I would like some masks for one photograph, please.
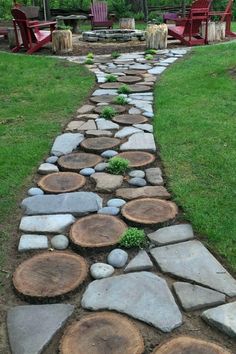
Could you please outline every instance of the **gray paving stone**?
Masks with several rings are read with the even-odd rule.
[[[51,242],[52,247],[59,250],[63,250],[67,248],[69,244],[69,238],[64,235],[60,234],[58,235],[54,235],[56,236],[52,237]]]
[[[197,284],[201,284],[230,296],[236,296],[236,281],[227,271],[204,246],[201,242],[194,240],[166,246],[158,247],[151,250],[152,255],[163,272],[192,281],[196,282]]]
[[[81,304],[83,308],[93,310],[114,310],[120,312],[147,323],[165,332],[169,332],[178,327],[182,324],[182,316],[167,285],[166,281],[158,276],[149,272],[136,272],[95,281],[90,283],[83,296]]]
[[[133,100],[135,99],[131,100],[130,104],[134,105],[135,107],[139,108],[144,111],[149,113],[153,113],[153,110],[151,102],[146,101],[142,100]]]
[[[59,156],[70,153],[79,146],[79,145],[84,139],[84,135],[79,133],[64,133],[56,138],[52,147],[51,154],[59,157]]]
[[[7,327],[12,354],[41,354],[55,334],[62,328],[66,321],[71,315],[74,309],[74,306],[69,304],[55,304],[51,305],[38,305],[18,306],[10,309],[7,314]]]
[[[93,119],[91,119],[87,121],[82,121],[78,120],[72,121],[68,124],[65,130],[68,131],[79,131],[94,130],[96,129],[96,125]]]
[[[115,134],[115,137],[120,138],[121,138],[121,139],[129,136],[135,133],[137,133],[143,131],[139,129],[131,126],[132,127],[125,127],[123,128]]]
[[[162,228],[159,229],[154,232],[147,235],[151,242],[152,241],[154,244],[159,245],[163,245],[180,242],[186,241],[194,238],[193,230],[191,225],[189,224],[178,224],[180,225],[175,225]]]
[[[92,175],[91,174],[91,178],[96,184],[95,190],[101,192],[111,192],[115,190],[121,186],[123,181],[123,176],[119,175],[112,175],[107,173],[101,172],[100,172]]]
[[[28,190],[28,194],[29,196],[42,195],[44,194],[44,191],[39,188],[35,188],[33,187]]]
[[[214,326],[231,337],[235,338],[236,336],[236,302],[233,302],[228,304],[222,305],[218,307],[204,311],[202,315],[202,318],[209,324]]]
[[[166,67],[162,66],[157,66],[153,68],[149,70],[148,69],[148,73],[155,75],[158,75],[163,73],[166,69]]]
[[[145,271],[149,270],[153,268],[153,264],[150,258],[145,250],[140,250],[138,254],[130,261],[124,270],[125,273],[139,271]]]
[[[183,282],[177,282],[173,284],[174,290],[180,303],[184,310],[191,311],[201,309],[207,307],[219,305],[225,303],[225,295],[210,289],[205,288],[201,286],[191,284]]]
[[[79,114],[83,114],[92,112],[95,107],[92,105],[87,105],[89,104],[85,105],[78,109],[77,112]]]
[[[20,239],[18,247],[18,251],[21,252],[32,250],[43,249],[48,249],[48,240],[46,236],[42,235],[37,235],[25,234],[21,236]]]
[[[153,133],[153,126],[150,124],[135,124],[134,127],[142,130],[148,132]]]
[[[187,52],[187,50],[183,49],[172,49],[171,52],[172,54],[177,55],[185,55]]]
[[[66,231],[70,225],[74,223],[77,220],[72,216],[74,215],[66,214],[60,214],[58,215],[50,215],[30,216],[26,216],[21,219],[20,225],[19,227],[21,231],[26,232],[31,232],[38,233],[36,232],[51,233],[62,233]]]
[[[87,119],[85,120],[92,119],[96,119],[100,116],[98,114],[90,113],[88,114],[81,114],[77,115],[77,118],[80,119]]]
[[[129,69],[132,70],[150,70],[152,67],[150,65],[146,64],[132,64],[134,65],[129,65]]]
[[[166,59],[165,59],[160,62],[161,66],[164,62],[164,64],[172,64],[173,63],[177,60],[179,59],[175,57],[171,57]]]
[[[111,137],[113,136],[113,133],[109,131],[103,130],[87,130],[85,133],[86,136],[89,137],[98,137],[102,136]]]
[[[111,95],[117,95],[117,90],[115,89],[98,89],[94,91],[92,95],[93,96]]]
[[[115,216],[119,214],[120,210],[119,208],[111,206],[106,206],[108,207],[104,207],[98,210],[98,214],[104,214],[111,215]]]
[[[125,251],[121,249],[113,249],[109,254],[107,260],[107,262],[111,265],[116,268],[121,268],[127,263],[128,257],[128,253]]]
[[[130,108],[128,113],[132,115],[140,114],[141,112],[141,110],[137,108],[132,108],[134,107]]]
[[[153,135],[154,134],[141,132],[132,135],[129,137],[128,142],[121,144],[120,149],[121,151],[136,150],[153,151],[151,152],[156,151],[156,147]]]
[[[53,164],[49,163],[43,163],[39,166],[38,171],[38,173],[44,175],[53,173],[58,172],[59,172],[59,170],[57,166]]]
[[[149,118],[153,118],[154,117],[154,113],[152,112],[146,112],[146,111],[142,113],[145,117]]]
[[[122,199],[118,198],[112,198],[114,199],[110,199],[107,203],[107,206],[119,208],[126,204],[126,201]]]
[[[96,119],[97,128],[100,130],[117,130],[119,129],[119,125],[113,122],[103,118],[98,118],[100,119]]]
[[[146,174],[147,181],[152,185],[163,185],[164,181],[163,183],[162,173],[161,169],[158,167],[154,168],[149,168],[145,170]]]
[[[35,196],[27,198],[22,201],[21,206],[24,211],[26,215],[35,215],[69,213],[69,214],[80,215],[86,214],[91,212],[95,212],[102,207],[102,200],[97,194],[90,192],[73,192],[71,193],[66,193],[55,195],[51,195]]]
[[[106,278],[112,275],[114,272],[115,271],[113,267],[112,266],[105,263],[94,263],[90,268],[90,272],[91,276],[95,279],[101,279]]]

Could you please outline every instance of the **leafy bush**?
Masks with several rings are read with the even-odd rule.
[[[157,54],[157,50],[155,49],[147,49],[145,52],[146,55],[150,55],[148,54],[153,55]]]
[[[119,57],[120,57],[120,53],[119,53],[116,51],[115,51],[111,53],[111,58],[116,59]]]
[[[144,13],[142,12],[138,12],[136,13],[132,13],[132,16],[135,20],[140,21],[144,20]]]
[[[108,172],[109,172],[116,175],[123,174],[126,172],[129,166],[129,161],[120,157],[114,157],[110,159],[108,163],[109,164],[107,168]]]
[[[117,18],[128,17],[130,17],[131,5],[129,4],[127,4],[126,0],[112,0],[112,7],[113,11],[115,14]]]
[[[153,60],[154,59],[153,55],[149,54],[148,53],[145,57],[146,60]]]
[[[87,54],[87,58],[92,59],[94,59],[94,54],[91,52]]]
[[[87,58],[84,63],[85,64],[89,65],[93,65],[94,63],[93,59],[89,58]]]
[[[144,247],[147,243],[147,239],[144,230],[136,228],[137,227],[130,227],[124,232],[119,241],[119,244],[124,247],[126,248],[139,247]]]
[[[110,75],[106,75],[106,82],[116,82],[117,81],[117,77],[115,75],[109,74]]]
[[[118,90],[118,93],[121,94],[129,94],[131,91],[130,87],[128,85],[124,84],[123,86],[122,84]]]
[[[117,114],[116,110],[113,107],[107,106],[105,107],[104,107],[101,113],[101,117],[106,119],[110,119],[116,115]]]
[[[128,104],[128,102],[127,98],[121,95],[120,95],[116,97],[114,101],[116,104],[120,105],[124,105]]]

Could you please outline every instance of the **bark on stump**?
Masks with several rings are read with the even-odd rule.
[[[8,35],[8,39],[9,47],[10,49],[14,48],[17,44],[16,39],[14,28],[9,28],[7,29]],[[18,28],[17,31],[19,43],[22,43],[22,39],[21,36],[20,31]]]
[[[71,53],[73,49],[72,38],[72,32],[69,30],[55,30],[52,34],[52,49],[55,54],[63,54],[63,55]]]
[[[214,42],[216,38],[216,29],[215,22],[208,22],[208,42]],[[202,23],[202,29],[201,33],[203,38],[205,38],[206,30],[206,23]]]
[[[167,48],[167,44],[168,28],[166,24],[163,24],[159,25],[150,25],[147,27],[146,34],[146,40],[147,48],[154,49],[165,49]]]
[[[216,41],[224,40],[226,36],[226,23],[224,22],[217,22],[216,21],[215,26]]]
[[[133,18],[121,18],[119,21],[119,28],[123,30],[124,29],[135,30],[135,19]]]

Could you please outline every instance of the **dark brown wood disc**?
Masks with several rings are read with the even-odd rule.
[[[52,193],[58,193],[71,192],[79,189],[84,186],[86,182],[86,178],[83,176],[76,173],[70,172],[58,172],[60,173],[55,173],[47,175],[40,179],[39,183],[38,181],[38,186],[44,190],[45,192]]]
[[[141,76],[147,72],[148,71],[143,70],[139,70],[131,69],[130,70],[126,70],[125,69],[124,74],[134,76]]]
[[[39,299],[54,298],[68,293],[74,290],[84,282],[88,272],[87,262],[80,256],[76,254],[68,252],[56,251],[54,252],[45,252],[28,259],[19,265],[13,275],[13,283],[16,290],[25,296]]]
[[[149,92],[153,90],[153,88],[147,85],[137,85],[139,84],[135,85],[136,84],[128,86],[130,87],[132,93],[148,92]]]
[[[105,150],[114,148],[120,145],[121,141],[120,140],[116,138],[104,137],[100,137],[96,138],[88,138],[84,140],[83,141],[80,145],[83,148],[88,151],[99,152],[105,151]]]
[[[89,153],[84,153],[80,152],[82,153],[74,153],[68,154],[63,156],[58,159],[58,164],[62,170],[78,171],[84,168],[93,167],[102,161],[101,157],[97,155]]]
[[[122,83],[129,84],[133,84],[139,82],[143,80],[144,79],[139,76],[121,76],[117,78],[117,81]]]
[[[178,210],[176,204],[168,201],[159,199],[151,198],[145,198],[141,199],[138,199],[131,201],[124,205],[121,211],[122,214],[126,219],[139,224],[153,224],[162,223],[169,220],[174,218],[177,214]]]
[[[106,82],[108,83],[104,83],[99,86],[102,89],[119,89],[122,85],[122,83],[118,82]]]
[[[128,109],[124,106],[118,105],[109,105],[110,108],[111,107],[118,113],[122,113],[126,111]],[[103,111],[105,107],[109,107],[107,106],[97,106],[94,110],[96,113],[101,114]]]
[[[76,222],[72,225],[70,232],[70,238],[73,244],[81,247],[92,248],[99,248],[111,246],[117,244],[121,236],[127,228],[127,225],[121,220],[115,216],[99,214],[92,215],[81,218]]]
[[[138,354],[142,354],[144,351],[144,344],[143,339],[137,327],[125,317],[111,312],[99,312],[87,316],[69,326],[61,340],[60,349],[60,354]]]
[[[117,115],[112,118],[113,121],[120,124],[127,125],[139,124],[144,123],[148,121],[148,119],[142,115],[128,114],[120,114],[122,115]]]
[[[99,96],[92,96],[90,97],[90,101],[91,101],[95,103],[109,103],[113,102],[116,96],[117,95],[103,95]]]
[[[129,160],[129,166],[130,168],[143,167],[151,164],[155,160],[155,156],[150,153],[146,152],[138,151],[129,151],[118,154],[117,156]]]
[[[155,350],[154,348],[153,354],[209,354],[231,354],[228,350],[216,344],[199,339],[190,337],[179,337],[174,339],[173,339],[160,346],[158,346]]]

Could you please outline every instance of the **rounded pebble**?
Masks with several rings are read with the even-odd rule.
[[[115,216],[113,215],[118,215],[120,211],[120,209],[116,207],[108,206],[109,207],[104,207],[98,210],[98,214],[106,214],[111,215]]]
[[[91,168],[85,168],[81,170],[80,169],[80,174],[84,176],[89,176],[95,173],[95,169]]]
[[[107,158],[111,158],[117,155],[118,153],[117,151],[113,150],[108,150],[104,151],[101,155],[102,157]]]
[[[122,199],[116,198],[112,199],[111,199],[107,202],[107,206],[110,207],[114,207],[119,208],[123,206],[125,203],[126,205],[126,201]]]
[[[109,254],[107,260],[109,264],[116,268],[120,268],[124,266],[127,262],[128,258],[128,253],[121,249],[113,249]]]
[[[63,235],[57,235],[55,236],[51,239],[51,243],[52,247],[59,250],[63,250],[67,248],[69,244],[69,241],[67,237]]]
[[[145,179],[136,177],[135,178],[131,178],[128,182],[129,184],[134,186],[141,187],[146,186],[147,183]]]
[[[100,279],[105,278],[110,276],[114,273],[114,269],[112,266],[105,263],[94,263],[90,268],[90,272],[91,276],[95,279]]]
[[[44,191],[39,188],[33,187],[28,190],[28,195],[30,196],[43,195],[44,193]]]
[[[53,164],[57,162],[58,158],[57,156],[49,156],[51,157],[47,158],[45,162],[48,163],[49,163]]]
[[[103,162],[98,164],[97,164],[94,169],[95,169],[96,172],[101,172],[105,170],[108,166],[108,163]]]
[[[129,174],[130,177],[144,178],[145,176],[145,172],[141,170],[132,170],[134,171],[130,171]]]

